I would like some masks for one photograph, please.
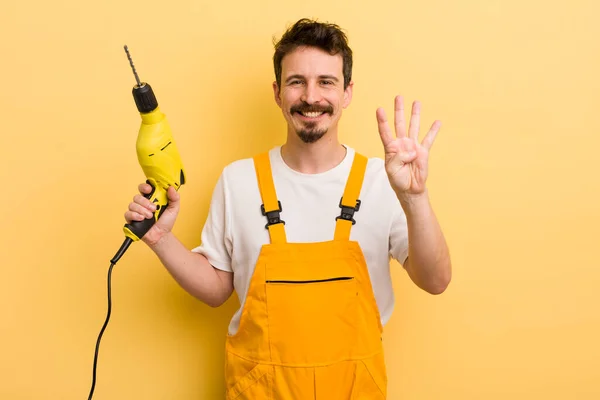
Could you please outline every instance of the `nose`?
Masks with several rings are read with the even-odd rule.
[[[318,87],[314,82],[310,82],[305,85],[301,98],[302,101],[308,104],[313,104],[317,103],[322,100],[322,96]]]

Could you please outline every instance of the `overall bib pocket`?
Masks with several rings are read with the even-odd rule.
[[[269,341],[273,353],[281,357],[277,361],[299,365],[325,363],[336,360],[346,359],[355,342],[358,293],[356,278],[346,275],[325,278],[303,279],[298,277],[266,280],[266,295]]]

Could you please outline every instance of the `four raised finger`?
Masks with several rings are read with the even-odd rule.
[[[387,119],[385,112],[383,108],[378,108],[376,111],[376,115],[378,123],[378,128],[381,139],[385,148],[391,142],[393,141],[393,136],[388,124]]]
[[[394,109],[395,111],[395,126],[396,134],[397,138],[401,138],[406,136],[405,124],[404,115],[404,104],[402,96],[398,95],[395,99]]]
[[[421,105],[419,101],[414,101],[412,107],[410,122],[409,127],[409,137],[417,142],[419,133],[420,115]]]
[[[441,121],[437,120],[432,124],[432,125],[429,131],[425,137],[422,142],[423,147],[424,147],[428,150],[430,150],[432,146],[438,132],[441,127]]]

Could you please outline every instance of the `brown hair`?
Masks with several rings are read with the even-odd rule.
[[[282,71],[281,62],[285,55],[293,51],[300,46],[317,47],[333,55],[341,53],[343,62],[344,89],[346,89],[351,80],[352,70],[352,51],[348,45],[347,37],[338,25],[318,22],[314,20],[303,18],[298,21],[286,31],[277,43],[274,39],[275,52],[273,58],[274,68],[277,85],[281,87],[281,75]]]

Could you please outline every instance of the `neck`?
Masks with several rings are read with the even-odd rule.
[[[287,142],[281,147],[281,155],[285,163],[291,168],[301,173],[310,174],[322,173],[331,169],[340,164],[346,155],[346,148],[340,144],[336,135],[331,135],[329,131],[321,139],[314,143],[305,143],[297,136],[295,132],[288,132]]]

